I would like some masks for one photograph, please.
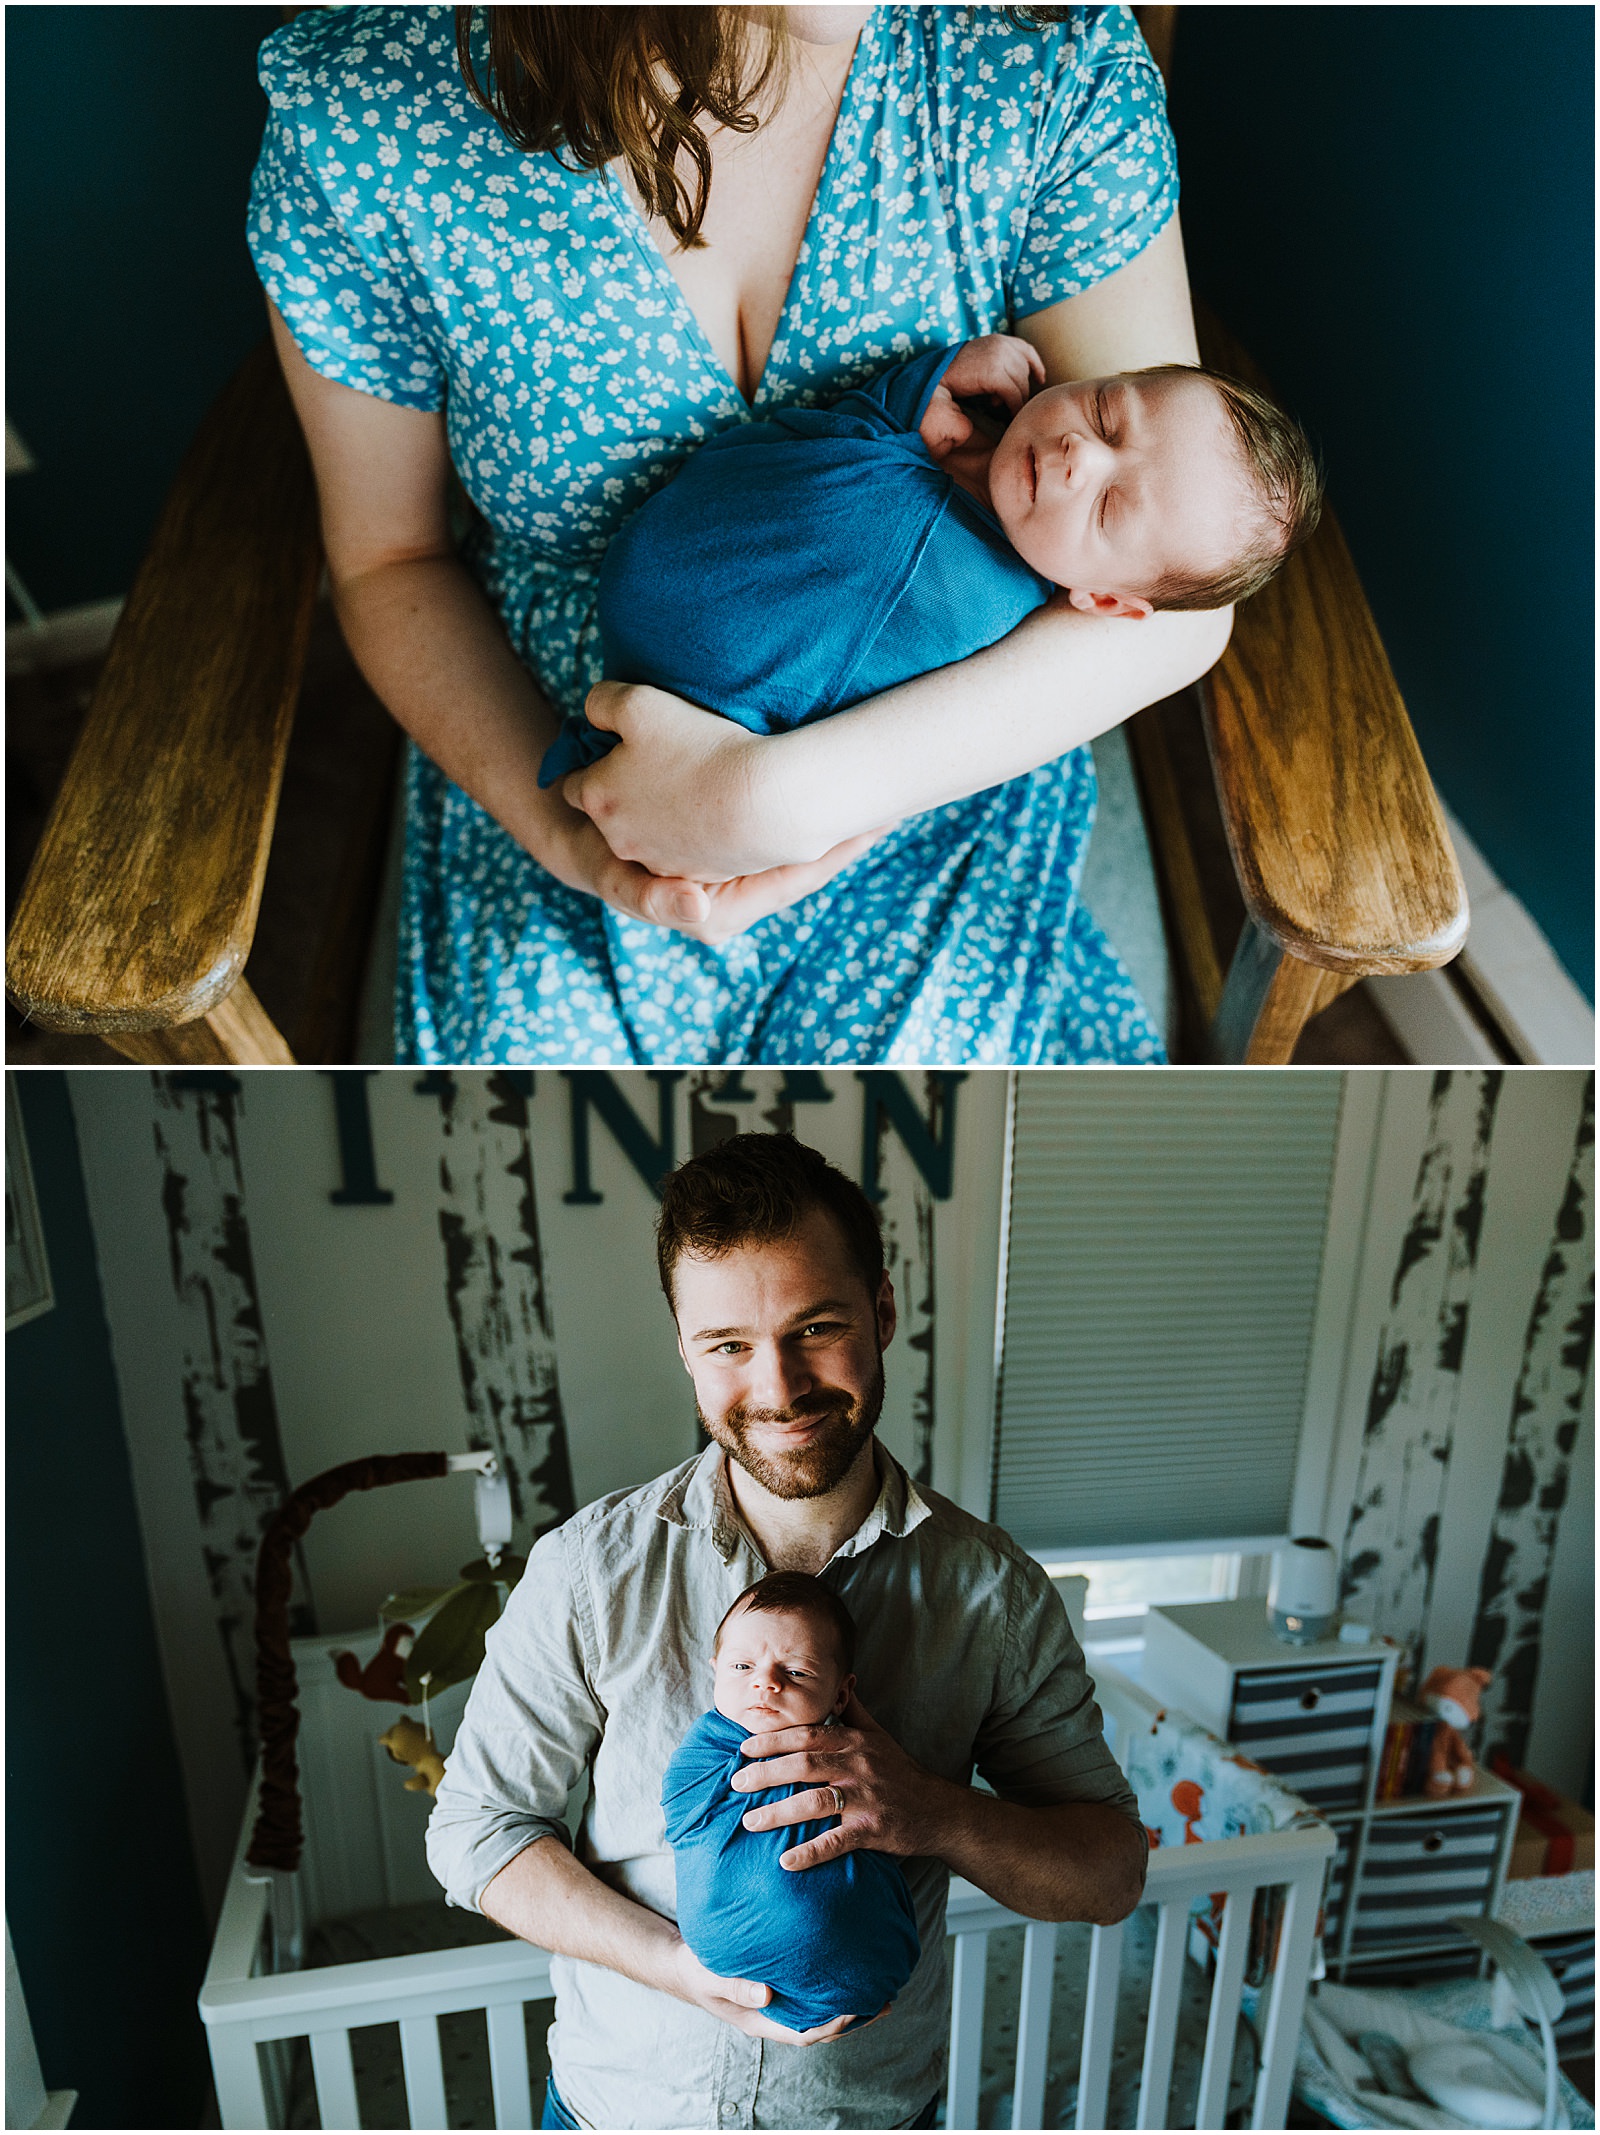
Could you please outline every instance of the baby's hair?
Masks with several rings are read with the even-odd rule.
[[[719,1650],[723,1633],[731,1619],[742,1611],[798,1614],[826,1623],[834,1636],[843,1673],[848,1675],[854,1668],[856,1631],[852,1616],[837,1595],[813,1575],[790,1571],[770,1574],[746,1588],[734,1601],[719,1624],[713,1643],[713,1654]]]
[[[1211,610],[1242,602],[1266,585],[1287,558],[1309,538],[1320,521],[1324,481],[1312,447],[1299,425],[1268,399],[1238,381],[1202,365],[1164,364],[1121,375],[1140,378],[1199,377],[1211,385],[1223,402],[1233,426],[1250,484],[1262,516],[1253,535],[1228,564],[1207,578],[1173,572],[1158,582],[1146,595],[1156,610]]]

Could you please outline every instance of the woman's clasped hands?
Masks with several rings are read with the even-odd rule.
[[[713,943],[733,936],[818,889],[877,840],[887,825],[850,836],[816,853],[804,827],[791,820],[776,783],[771,737],[759,736],[657,687],[603,681],[590,690],[584,709],[592,725],[618,736],[618,746],[598,762],[563,779],[560,790],[569,817],[563,854],[541,855],[552,872],[629,916]]]

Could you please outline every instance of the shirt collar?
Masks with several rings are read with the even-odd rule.
[[[706,1530],[723,1561],[728,1563],[746,1538],[737,1517],[727,1483],[722,1448],[711,1441],[686,1473],[680,1471],[657,1510],[659,1518],[682,1527]],[[835,1560],[860,1555],[882,1536],[903,1538],[930,1516],[930,1508],[903,1466],[875,1438],[873,1452],[880,1485],[878,1496],[862,1525],[835,1551]]]

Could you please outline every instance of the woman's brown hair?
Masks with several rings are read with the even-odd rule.
[[[702,114],[737,133],[750,134],[760,124],[759,101],[775,78],[781,90],[788,49],[781,8],[757,10],[771,33],[764,58],[752,74],[756,45],[747,18],[728,6],[491,6],[482,11],[488,18],[488,80],[480,81],[471,55],[475,8],[455,7],[457,52],[469,90],[523,152],[565,151],[577,168],[598,170],[625,158],[647,215],[663,219],[681,247],[696,248],[709,194],[713,158],[697,120]],[[677,170],[680,151],[686,152],[695,176],[687,185]]]
[[[564,152],[578,169],[598,170],[625,158],[647,216],[662,219],[680,246],[697,249],[710,188],[713,157],[697,121],[701,115],[742,135],[756,131],[768,86],[783,90],[790,53],[783,6],[739,10],[713,6],[493,6],[483,9],[488,29],[488,79],[479,79],[472,52],[475,8],[461,5],[454,10],[458,57],[469,91],[523,152]],[[1037,22],[1067,17],[1069,8],[1005,9],[1009,16]],[[683,151],[695,172],[687,184],[676,167]],[[765,40],[751,37],[752,18],[769,32]]]

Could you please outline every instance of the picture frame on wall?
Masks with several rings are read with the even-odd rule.
[[[55,1299],[15,1079],[7,1078],[5,1096],[6,1130],[5,1206],[6,1268],[6,1325],[7,1333],[52,1309]]]

